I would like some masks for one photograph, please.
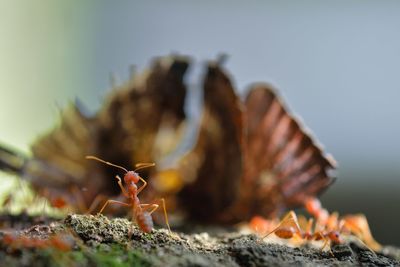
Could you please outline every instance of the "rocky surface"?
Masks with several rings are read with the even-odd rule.
[[[374,253],[353,243],[339,245],[332,247],[333,256],[328,252],[306,247],[294,248],[282,245],[263,242],[254,235],[244,235],[237,232],[214,233],[211,235],[206,232],[196,234],[170,233],[166,229],[154,230],[149,235],[138,230],[129,220],[119,218],[111,219],[101,215],[69,215],[63,220],[42,225],[37,225],[16,233],[2,231],[0,257],[4,263],[10,266],[352,266],[356,265],[367,266],[400,266],[400,250],[392,247],[387,247],[380,253]]]

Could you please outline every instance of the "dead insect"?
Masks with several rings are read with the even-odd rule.
[[[158,197],[170,197],[168,203],[176,203],[176,207],[189,219],[201,222],[230,224],[250,220],[253,216],[276,217],[286,210],[302,206],[309,197],[316,197],[334,181],[331,172],[335,167],[335,161],[325,154],[317,143],[304,128],[302,124],[289,113],[282,101],[271,86],[264,84],[252,86],[244,103],[238,96],[228,74],[224,70],[220,61],[208,63],[204,80],[204,107],[197,140],[192,149],[169,169],[151,173],[147,176],[151,190],[146,190],[145,194]],[[142,160],[146,162],[160,162],[167,153],[155,153],[158,149],[157,141],[165,128],[171,132],[174,140],[179,140],[177,133],[185,118],[183,106],[186,90],[184,76],[189,61],[185,58],[173,57],[156,60],[149,72],[129,82],[120,90],[116,90],[95,116],[87,116],[77,105],[63,114],[60,127],[37,141],[32,147],[33,158],[28,159],[13,151],[0,147],[0,169],[16,172],[28,178],[40,194],[46,186],[51,189],[48,198],[65,196],[65,202],[82,211],[100,195],[115,196],[120,193],[120,188],[109,179],[110,171],[106,168],[96,166],[84,160],[84,156],[94,154],[132,169],[135,161]],[[168,181],[172,186],[157,187],[159,180],[172,168],[176,174],[174,178],[168,173]],[[80,195],[76,188],[89,188]],[[98,179],[86,179],[94,175]]]
[[[128,198],[130,203],[125,203],[120,201],[114,200],[107,200],[101,209],[99,213],[102,213],[108,204],[118,204],[123,206],[132,207],[132,213],[135,220],[139,227],[142,231],[148,233],[152,231],[153,225],[153,221],[151,215],[159,206],[158,204],[141,204],[138,195],[147,185],[147,182],[136,173],[137,170],[154,166],[156,165],[153,163],[139,163],[135,165],[135,169],[133,171],[129,171],[123,167],[103,160],[94,156],[86,156],[86,159],[90,159],[95,160],[114,167],[122,169],[126,172],[123,179],[125,184],[126,188],[123,186],[121,178],[117,175],[116,178],[123,195]],[[171,232],[165,205],[165,201],[162,197],[161,200],[163,206],[165,221],[168,228],[169,232]],[[138,188],[137,184],[140,180],[144,184]]]

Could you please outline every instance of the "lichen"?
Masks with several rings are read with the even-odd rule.
[[[125,219],[119,218],[114,219],[110,221],[106,216],[100,214],[95,216],[91,215],[82,215],[70,214],[65,218],[64,223],[66,226],[70,227],[85,241],[91,240],[99,242],[113,243],[121,243],[128,242],[129,231],[135,227],[131,222]]]

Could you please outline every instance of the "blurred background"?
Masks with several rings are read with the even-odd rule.
[[[329,153],[333,154],[339,164],[338,179],[323,195],[322,202],[328,209],[346,213],[365,213],[376,239],[382,243],[400,245],[398,230],[400,223],[400,141],[399,106],[400,90],[400,37],[400,2],[394,1],[278,1],[117,1],[14,1],[0,0],[0,141],[29,153],[29,145],[37,135],[50,129],[58,119],[59,109],[78,97],[90,110],[96,111],[110,87],[110,73],[114,73],[118,83],[128,79],[130,65],[135,64],[139,70],[144,68],[154,56],[164,55],[174,52],[193,56],[197,67],[188,75],[188,83],[198,84],[201,65],[206,59],[213,59],[222,51],[230,56],[226,64],[240,93],[244,94],[249,83],[260,81],[270,82],[278,88],[292,111],[300,116]],[[0,188],[7,190],[13,182],[6,174],[0,173]]]

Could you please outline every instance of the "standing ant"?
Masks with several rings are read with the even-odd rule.
[[[114,167],[119,168],[125,171],[124,180],[125,185],[127,189],[123,186],[121,178],[116,174],[116,179],[118,180],[118,184],[124,196],[129,199],[130,203],[126,203],[115,200],[107,200],[101,209],[99,213],[102,213],[106,206],[111,203],[129,207],[132,207],[132,212],[136,222],[142,231],[148,233],[152,231],[153,225],[153,221],[151,215],[160,205],[154,204],[141,204],[138,195],[147,185],[147,182],[136,173],[137,170],[149,167],[155,166],[155,163],[139,163],[135,165],[135,169],[133,171],[129,171],[123,167],[114,164],[103,160],[94,156],[86,156],[86,159],[90,159],[95,160]],[[171,233],[166,210],[165,201],[162,197],[161,200],[163,206],[165,221],[169,231]],[[142,186],[138,188],[137,184],[139,180],[143,182]],[[148,209],[152,209],[149,212]]]

